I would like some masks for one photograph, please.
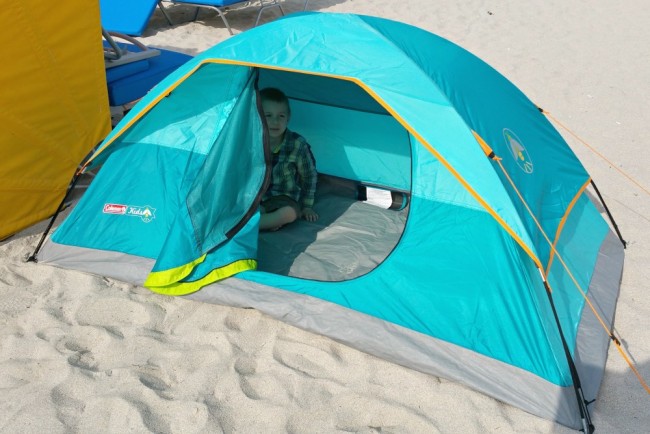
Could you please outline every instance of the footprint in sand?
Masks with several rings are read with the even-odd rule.
[[[126,400],[139,412],[142,421],[146,428],[144,432],[163,433],[173,433],[200,434],[210,432],[215,428],[209,425],[209,414],[205,404],[193,401],[152,399],[142,396]],[[99,402],[89,404],[91,408],[101,412],[104,404],[105,399]],[[95,430],[90,432],[132,432],[130,429],[125,431],[101,430]]]
[[[139,326],[147,324],[150,320],[150,314],[144,305],[126,299],[116,298],[102,298],[100,299],[90,299],[90,301],[81,305],[76,313],[76,318],[79,324],[84,325],[112,326],[119,325]]]
[[[86,404],[76,423],[76,431],[82,433],[91,433],[95,432],[112,433],[143,432],[148,431],[141,414],[137,407],[121,397],[93,397]]]
[[[329,380],[339,384],[342,372],[338,370],[343,370],[347,369],[347,364],[341,357],[340,353],[335,346],[327,345],[323,348],[299,342],[290,341],[282,339],[278,339],[275,344],[273,351],[273,358],[281,364],[308,377]]]
[[[72,352],[86,352],[102,350],[114,342],[114,335],[107,332],[104,328],[91,326],[78,326],[66,332],[59,327],[52,327],[43,329],[37,332],[37,337],[47,342],[55,348],[60,354],[68,354]]]
[[[82,351],[77,353],[73,354],[68,357],[68,363],[73,366],[94,372],[99,372],[99,362],[95,358],[94,354],[90,351]]]
[[[245,332],[257,327],[262,315],[259,311],[251,309],[233,309],[224,320],[224,324],[229,330]]]
[[[170,370],[162,366],[156,366],[148,363],[147,365],[139,368],[137,373],[139,381],[148,388],[152,390],[164,399],[174,399],[173,389],[177,385],[178,381]]]

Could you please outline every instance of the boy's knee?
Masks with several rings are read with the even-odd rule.
[[[285,224],[291,223],[296,220],[298,216],[296,211],[293,207],[289,206],[286,206],[279,209],[278,212],[281,216],[284,225]]]

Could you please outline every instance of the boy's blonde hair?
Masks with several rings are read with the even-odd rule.
[[[262,101],[271,101],[279,103],[285,103],[287,107],[289,114],[291,109],[288,98],[285,93],[278,89],[271,87],[260,90],[260,96]]]

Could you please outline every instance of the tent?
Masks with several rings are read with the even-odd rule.
[[[447,40],[405,24],[368,16],[314,13],[293,15],[237,35],[197,56],[158,85],[120,122],[89,161],[87,170],[101,167],[89,190],[39,253],[40,262],[91,272],[147,286],[154,291],[213,303],[256,308],[274,317],[408,367],[462,383],[529,412],[575,428],[590,429],[588,402],[596,397],[604,371],[609,338],[601,323],[612,324],[623,265],[623,245],[611,230],[589,193],[590,176],[559,134],[523,93],[483,61]],[[290,126],[310,141],[321,178],[315,209],[322,215],[318,223],[297,222],[275,233],[258,233],[260,195],[267,182],[269,151],[258,109],[258,89],[271,86],[286,91],[293,111]],[[382,189],[409,201],[406,206],[388,210],[364,202],[354,193],[365,188]],[[290,256],[291,264],[274,264]]]
[[[4,42],[1,56],[8,61],[0,70],[0,115],[3,119],[0,140],[0,239],[17,232],[55,213],[80,162],[110,131],[110,116],[106,90],[104,62],[101,46],[99,5],[78,0],[63,2],[55,8],[44,7],[40,1],[28,0],[3,4],[0,10],[0,36]]]

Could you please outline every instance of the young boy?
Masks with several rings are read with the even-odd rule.
[[[290,108],[288,99],[282,91],[274,88],[267,88],[260,91],[262,106],[267,125],[272,155],[272,165],[271,182],[269,187],[262,198],[260,230],[276,230],[300,217],[312,222],[318,220],[318,214],[313,210],[314,198],[316,189],[317,175],[314,158],[309,145],[303,137],[287,129],[290,116]]]

